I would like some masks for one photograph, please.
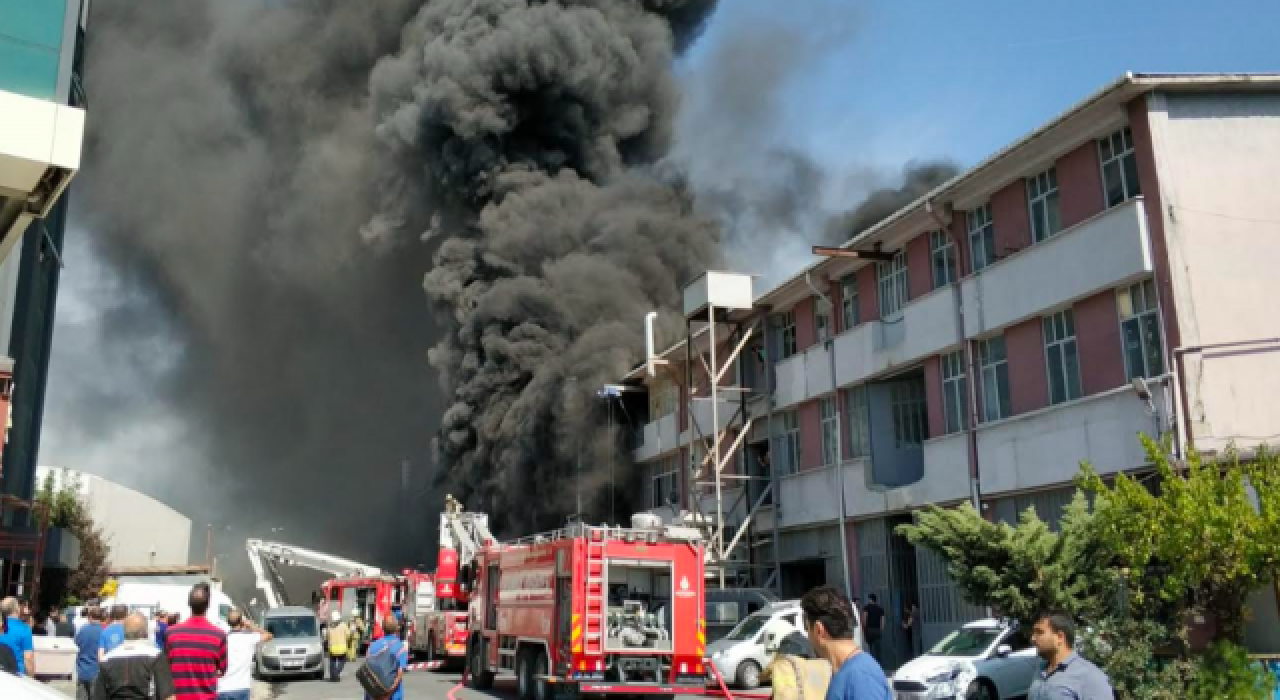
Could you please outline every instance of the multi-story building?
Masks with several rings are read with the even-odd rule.
[[[750,436],[738,464],[770,463],[777,497],[755,518],[756,555],[778,573],[758,579],[793,595],[818,582],[843,583],[840,529],[842,508],[850,578],[854,595],[878,594],[894,622],[904,603],[920,603],[925,644],[980,612],[962,603],[938,558],[912,546],[893,531],[924,504],[976,503],[991,520],[1012,521],[1029,506],[1056,525],[1082,460],[1105,475],[1149,468],[1138,434],[1171,440],[1177,456],[1190,447],[1209,453],[1280,441],[1280,304],[1270,303],[1280,252],[1280,220],[1269,199],[1280,164],[1280,75],[1128,75],[862,233],[804,272],[756,297],[752,307],[766,330],[748,345],[738,380],[749,389]],[[677,371],[650,379],[642,370],[629,377],[648,386],[651,409],[634,457],[650,473],[654,502],[682,485],[679,466],[687,457],[687,399]],[[683,346],[663,355],[669,369],[686,361]]]
[[[60,553],[78,548],[55,546],[60,537],[43,540],[29,522],[30,508],[22,504],[32,498],[46,383],[67,210],[66,188],[79,168],[86,116],[86,98],[81,82],[89,0],[52,0],[40,2],[0,2],[0,425],[6,426],[0,469],[0,591],[16,591],[32,582],[39,572],[42,557],[49,565],[66,566],[69,560]]]

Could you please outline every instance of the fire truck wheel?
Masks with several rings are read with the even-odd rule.
[[[549,674],[549,663],[546,654],[540,652],[535,654],[536,660],[534,666],[534,700],[551,700],[551,691],[550,686],[543,678]]]
[[[530,649],[522,649],[517,653],[516,664],[516,669],[518,696],[519,700],[534,700],[534,685],[532,655]]]
[[[470,680],[471,688],[477,690],[488,690],[493,686],[494,674],[487,667],[485,661],[487,657],[484,651],[485,644],[482,639],[478,638],[472,641],[469,657],[467,674]]]
[[[750,690],[757,688],[760,682],[760,678],[761,668],[756,662],[748,660],[739,665],[735,678],[738,686],[743,689]]]

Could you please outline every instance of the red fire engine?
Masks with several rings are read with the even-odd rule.
[[[655,516],[642,515],[634,517],[631,528],[572,524],[563,529],[507,543],[491,543],[481,546],[472,561],[462,561],[460,583],[471,589],[467,665],[471,686],[482,690],[491,686],[497,673],[514,673],[521,700],[545,700],[587,694],[705,694],[708,675],[703,663],[705,648],[704,592],[704,548],[699,531],[693,528],[663,525]]]
[[[459,580],[460,561],[472,562],[480,547],[494,540],[487,527],[487,515],[463,512],[459,503],[450,496],[446,500],[446,506],[440,517],[438,559],[430,596],[422,596],[413,616],[415,635],[410,644],[411,650],[425,655],[428,660],[461,663],[465,660],[468,634],[468,604],[471,590]],[[463,567],[467,573],[470,567]]]
[[[322,597],[319,612],[322,624],[326,624],[331,610],[343,611],[344,616],[357,609],[365,621],[370,625],[371,633],[365,642],[383,637],[383,620],[389,615],[395,614],[403,620],[401,635],[407,637],[410,631],[407,625],[411,618],[406,608],[411,594],[415,594],[424,583],[429,585],[431,579],[428,575],[405,570],[403,575],[398,576],[386,574],[371,576],[338,576],[322,583]]]

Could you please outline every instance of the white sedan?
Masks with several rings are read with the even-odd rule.
[[[935,700],[958,698],[969,700],[1002,700],[1026,695],[1039,667],[1039,659],[1026,634],[1012,625],[992,618],[969,623],[954,631],[923,655],[900,667],[893,675],[892,683],[896,700]]]

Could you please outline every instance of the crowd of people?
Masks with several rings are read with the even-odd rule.
[[[62,620],[60,615],[52,617],[57,635],[73,637],[76,645],[76,700],[251,700],[254,660],[259,646],[272,638],[270,632],[254,625],[240,610],[230,612],[226,628],[208,616],[212,593],[207,583],[193,585],[188,597],[190,616],[179,622],[178,616],[159,611],[149,617],[119,604],[110,607],[88,606],[73,622]],[[33,635],[46,632],[27,621],[30,612],[16,597],[0,600],[0,671],[27,676],[35,676]],[[325,634],[332,681],[339,680],[344,662],[354,660],[368,628],[358,614],[346,622],[336,613]],[[407,664],[407,649],[399,635],[399,618],[389,615],[382,625],[386,633],[370,644],[369,653],[376,655],[389,652],[399,668],[389,700],[402,700],[401,675]]]

